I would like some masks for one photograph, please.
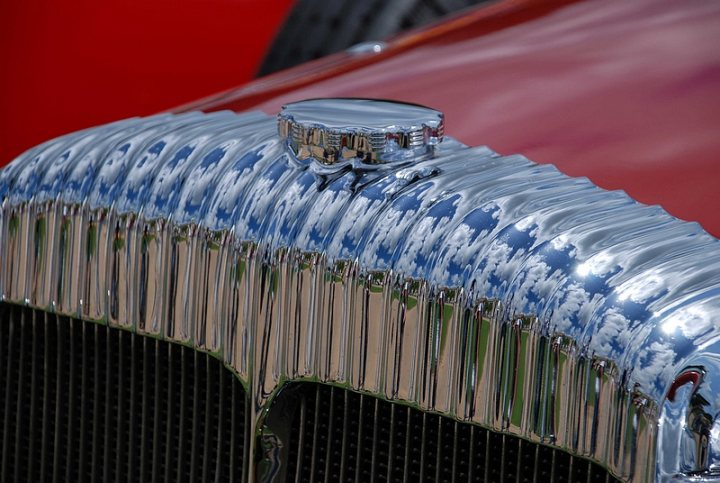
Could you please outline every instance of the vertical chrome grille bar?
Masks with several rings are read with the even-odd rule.
[[[297,454],[297,459],[296,464],[297,472],[295,481],[298,483],[301,481],[302,473],[301,469],[302,469],[303,454],[305,449],[304,441],[306,437],[306,433],[305,429],[307,408],[307,399],[304,394],[301,400],[300,413],[300,422],[299,426],[300,430],[300,441]]]
[[[127,457],[127,472],[126,476],[129,483],[136,479],[135,472],[137,465],[136,449],[137,443],[136,439],[137,427],[135,423],[138,415],[138,409],[137,405],[138,395],[137,380],[138,382],[138,366],[139,356],[137,347],[141,342],[134,337],[129,341],[130,349],[130,373],[129,384],[130,388],[129,401],[129,417],[127,421],[129,423],[128,432],[129,435],[127,443],[128,450]]]
[[[250,404],[252,404],[250,397],[245,397],[245,392],[240,390],[241,386],[237,379],[233,379],[233,386],[237,388],[236,396],[233,400],[233,406],[237,406],[241,402],[244,408],[243,417],[238,419],[242,424],[242,430],[237,433],[242,435],[242,440],[244,448],[243,451],[238,453],[243,456],[241,468],[242,470],[242,478],[246,478],[249,473],[249,467],[252,457],[253,456],[249,454],[251,445],[250,442],[250,438],[254,436],[251,431],[251,426],[250,422],[251,412]]]
[[[365,397],[361,394],[360,399],[360,405],[358,413],[358,420],[357,425],[358,427],[356,443],[356,454],[354,462],[355,466],[355,476],[354,481],[360,481],[361,469],[362,469],[360,464],[363,447],[363,417],[365,401]],[[367,324],[363,323],[362,326],[365,330]],[[364,361],[366,356],[362,355]],[[365,333],[365,337],[367,337],[367,333]]]
[[[224,369],[222,366],[218,365],[217,377],[218,379],[218,396],[219,400],[218,411],[217,438],[215,451],[217,455],[215,469],[215,477],[214,481],[218,482],[222,479],[223,458],[227,444],[229,444],[229,438],[226,442],[224,438],[223,423],[226,418],[226,413],[227,409],[226,404],[227,389],[225,384]],[[204,480],[209,482],[209,479]]]
[[[452,469],[452,483],[455,483],[457,480],[459,471],[458,458],[458,448],[459,450],[458,437],[459,425],[457,421],[453,421],[453,434],[452,457],[452,461],[451,465]]]
[[[410,407],[406,407],[406,432],[405,445],[404,466],[403,473],[404,477],[403,481],[406,483],[409,481],[410,470],[410,466],[411,434],[412,429],[411,422],[411,412]]]
[[[22,381],[24,366],[24,351],[25,313],[14,308],[11,314],[13,321],[12,323],[14,328],[13,335],[10,339],[16,351],[16,360],[13,366],[17,371],[16,376],[14,369],[10,374],[10,392],[5,396],[8,401],[12,401],[10,412],[7,416],[9,424],[5,429],[7,439],[11,446],[7,447],[8,457],[8,464],[13,464],[6,471],[7,479],[13,478],[13,481],[18,481],[18,475],[17,470],[20,463],[19,458],[21,450],[20,446],[21,414],[20,410],[22,402],[23,385]],[[21,320],[17,323],[18,314]],[[10,469],[15,469],[11,474]],[[14,454],[14,458],[9,458]],[[13,385],[12,381],[16,381]]]
[[[108,379],[108,385],[106,390],[105,411],[105,426],[106,430],[104,459],[106,478],[120,479],[119,467],[120,457],[118,451],[122,442],[121,423],[123,418],[122,413],[124,406],[123,392],[124,384],[124,366],[122,358],[122,341],[120,336],[116,339],[107,336],[106,343],[107,349],[106,372]]]
[[[425,478],[426,456],[426,429],[427,413],[423,413],[422,416],[421,440],[420,451],[420,457],[419,480],[423,482]]]
[[[176,463],[176,480],[180,481],[185,479],[184,470],[185,462],[182,457],[184,454],[185,438],[183,437],[187,431],[186,429],[188,422],[188,384],[188,356],[185,351],[180,350],[180,356],[182,369],[181,371],[179,429],[177,448],[178,461]]]
[[[47,477],[46,473],[48,456],[48,442],[50,439],[50,403],[51,395],[50,391],[51,381],[50,374],[51,344],[50,333],[51,327],[50,314],[44,313],[43,317],[44,321],[43,327],[44,341],[43,374],[43,404],[42,417],[43,425],[42,429],[40,467],[40,474],[39,481],[47,481]]]
[[[212,407],[212,398],[217,396],[213,391],[213,386],[214,374],[211,370],[210,361],[208,357],[204,357],[205,367],[205,393],[204,404],[205,408],[204,413],[205,418],[204,425],[203,457],[201,467],[201,479],[206,482],[209,481],[210,462],[211,440],[211,433],[212,423],[211,419]]]
[[[65,352],[64,339],[61,334],[59,329],[61,320],[61,316],[56,316],[56,323],[55,325],[57,333],[56,371],[55,408],[54,417],[55,415],[54,436],[53,467],[55,470],[52,476],[54,482],[59,482],[59,477],[60,459],[60,441],[62,434],[61,418],[62,414],[61,407],[61,401],[64,385],[64,370]]]
[[[437,421],[437,445],[436,454],[435,469],[435,473],[434,477],[435,481],[440,481],[441,470],[443,465],[442,464],[442,458],[443,454],[442,447],[442,437],[443,431],[442,422],[439,417],[432,418]]]
[[[189,480],[194,482],[197,477],[198,471],[198,463],[199,453],[198,449],[200,430],[199,426],[201,417],[200,410],[200,373],[199,354],[196,350],[193,354],[194,363],[193,368],[194,377],[193,390],[192,413],[190,429],[190,444],[191,448],[190,455],[190,467]]]
[[[10,395],[12,394],[11,385],[13,380],[12,373],[12,367],[15,360],[14,353],[14,338],[16,329],[12,316],[10,316],[9,325],[9,336],[6,342],[7,345],[5,367],[4,368],[5,378],[3,390],[4,404],[3,420],[2,465],[2,473],[0,476],[3,482],[8,481],[8,475],[6,473],[8,466],[10,443],[10,433],[9,429],[12,406],[15,402]]]
[[[153,420],[152,456],[151,469],[151,481],[155,482],[159,480],[160,471],[161,419],[161,413],[160,392],[163,385],[163,374],[167,374],[169,371],[160,369],[167,366],[161,362],[163,360],[161,347],[159,341],[155,340],[154,348],[155,372],[154,397]],[[165,417],[169,420],[169,412],[166,412]]]
[[[37,444],[42,444],[42,440],[38,443],[36,439],[37,424],[42,421],[42,415],[38,413],[38,392],[40,391],[39,376],[39,368],[42,360],[39,356],[40,351],[38,347],[39,343],[34,342],[39,340],[38,315],[38,311],[33,311],[32,316],[32,350],[31,348],[32,356],[31,390],[30,401],[30,425],[28,445],[28,449],[35,448]],[[32,460],[27,466],[27,481],[36,481],[38,477],[36,476],[37,462]],[[2,344],[0,344],[0,352],[2,349]],[[2,361],[2,355],[0,355],[0,361]]]
[[[90,346],[87,333],[92,327],[82,323],[79,328],[81,345],[80,349],[81,353],[81,360],[80,365],[81,373],[80,377],[81,381],[80,388],[80,426],[78,450],[78,462],[77,479],[80,480],[86,478],[87,444],[86,438],[87,430],[87,426],[92,424],[92,415],[88,408],[89,403],[95,398],[89,393],[89,374],[92,369],[89,359],[89,348]]]
[[[523,462],[524,446],[524,442],[521,438],[518,442],[518,450],[516,470],[516,481],[519,483],[523,480],[524,467]]]
[[[27,311],[19,311],[20,319],[19,344],[17,344],[19,348],[18,359],[18,371],[16,391],[15,421],[14,430],[15,435],[14,442],[14,451],[15,455],[13,481],[20,481],[19,473],[21,462],[21,457],[26,451],[22,446],[21,442],[22,432],[22,413],[21,409],[25,406],[23,399],[25,394],[24,381],[27,352],[26,342],[28,327],[28,323],[26,319]],[[13,432],[7,431],[11,434]]]
[[[164,481],[171,481],[171,473],[173,470],[172,454],[174,453],[173,448],[173,430],[175,426],[173,423],[177,416],[175,410],[175,403],[178,399],[176,388],[178,382],[176,376],[174,369],[176,362],[176,350],[172,345],[168,345],[167,349],[168,365],[171,369],[168,374],[167,385],[167,391],[169,395],[167,404],[166,439],[165,444]]]
[[[100,434],[102,435],[102,452],[98,456],[102,463],[102,469],[101,478],[109,477],[111,466],[111,461],[108,457],[114,447],[114,443],[109,436],[113,431],[111,415],[112,409],[111,400],[114,396],[112,389],[116,379],[116,373],[112,371],[115,358],[113,354],[113,347],[117,345],[112,340],[108,331],[106,330],[102,332],[103,336],[100,342],[101,350],[105,350],[104,361],[102,365],[103,377],[103,383],[100,387],[102,388],[103,398],[101,402],[103,408],[102,413],[101,423],[103,430]]]
[[[490,438],[491,438],[490,432],[484,430],[485,436],[485,456],[484,463],[485,461],[484,470],[484,481],[490,481],[490,470],[491,466],[489,463],[491,460],[491,442]]]
[[[348,437],[349,411],[348,396],[348,392],[344,390],[343,395],[343,432],[341,456],[341,462],[340,475],[339,479],[342,481],[346,480],[345,474],[347,469],[347,465],[348,443],[347,441]]]
[[[390,481],[392,477],[394,467],[395,451],[395,445],[396,423],[396,411],[397,405],[392,405],[391,409],[390,420],[389,438],[388,453],[388,460],[386,476],[387,481]]]
[[[237,439],[238,435],[236,429],[238,426],[238,420],[240,417],[237,413],[237,389],[236,384],[232,384],[231,391],[232,395],[231,400],[232,400],[231,415],[231,426],[233,430],[231,433],[230,444],[230,459],[229,463],[230,469],[230,481],[237,481],[238,470],[241,477],[244,473],[244,468],[236,468],[237,452]]]
[[[501,453],[500,462],[501,460],[500,467],[500,481],[504,481],[506,472],[505,467],[506,469],[507,461],[506,440],[506,436],[503,434],[501,438]],[[485,460],[488,461],[490,460]]]
[[[2,455],[0,455],[0,463],[2,463],[2,467],[0,470],[0,481],[5,481],[5,466],[6,445],[4,436],[6,433],[6,424],[5,420],[8,413],[8,406],[7,399],[9,379],[10,380],[8,373],[9,363],[10,336],[6,341],[0,340],[0,367],[0,406],[3,410],[3,416],[0,420],[0,429],[3,435],[2,441],[0,441],[0,447],[2,451]],[[6,313],[7,307],[0,307],[0,323],[5,324],[11,329],[11,324],[10,320],[5,320],[9,317]]]
[[[115,473],[114,477],[118,482],[122,477],[122,460],[121,455],[125,455],[124,442],[125,444],[123,423],[126,419],[124,416],[126,399],[125,396],[125,381],[126,377],[125,373],[127,369],[124,364],[123,355],[125,348],[124,333],[120,333],[118,338],[117,351],[117,420],[115,421],[116,427],[116,442]]]
[[[373,424],[373,434],[372,438],[373,444],[372,448],[371,465],[371,470],[370,481],[374,482],[377,474],[378,456],[378,422],[380,415],[378,409],[378,401],[376,398],[374,401],[373,415],[374,413]],[[357,465],[360,467],[360,464]]]
[[[331,462],[333,454],[333,443],[334,441],[333,436],[334,426],[336,389],[332,386],[330,389],[330,396],[329,413],[327,435],[327,443],[325,455],[325,471],[324,482],[331,482]]]
[[[16,387],[17,380],[15,376],[15,366],[20,364],[19,358],[17,353],[20,348],[17,343],[21,329],[15,321],[16,317],[11,312],[10,335],[7,340],[8,346],[8,354],[9,358],[7,368],[7,377],[5,391],[5,410],[3,414],[4,423],[3,427],[2,468],[2,473],[1,477],[3,482],[9,481],[13,478],[12,465],[14,462],[13,454],[16,453],[15,438],[15,431],[13,427],[16,423],[15,412],[17,405],[17,395],[19,392]]]
[[[321,400],[320,391],[320,387],[318,386],[315,391],[314,411],[313,418],[312,445],[310,476],[310,481],[316,481],[316,462],[318,455],[319,422],[320,398]]]
[[[90,477],[91,481],[97,481],[99,478],[97,471],[100,466],[99,461],[100,437],[101,433],[100,428],[100,382],[102,379],[104,388],[107,381],[101,374],[100,369],[99,355],[101,349],[99,332],[101,331],[97,324],[93,326],[93,346],[94,350],[93,369],[94,376],[93,385],[93,392],[94,396],[93,401],[92,436],[90,462]]]
[[[65,414],[63,414],[67,429],[65,433],[66,440],[65,469],[65,481],[73,481],[72,468],[74,443],[73,440],[73,434],[75,430],[74,423],[78,420],[74,417],[75,407],[75,389],[77,374],[76,346],[75,337],[76,325],[74,319],[69,319],[69,358],[68,376],[69,382],[66,388],[67,389],[66,398],[67,404]]]
[[[470,429],[469,447],[468,464],[468,481],[474,481],[474,472],[475,460],[474,462],[475,454],[475,446],[476,430],[475,426],[471,426]]]
[[[149,412],[151,409],[151,385],[150,378],[152,374],[150,370],[150,363],[151,355],[154,355],[154,351],[151,351],[151,346],[152,340],[147,338],[143,338],[142,343],[143,347],[142,356],[143,361],[142,366],[142,397],[140,422],[140,479],[147,480],[149,475],[148,466],[152,466],[152,457],[151,448],[148,447],[149,429]],[[153,381],[155,386],[157,385],[157,381]]]

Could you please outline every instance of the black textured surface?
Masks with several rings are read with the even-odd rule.
[[[292,414],[288,446],[286,481],[401,481],[554,482],[616,482],[603,468],[596,464],[556,449],[486,430],[480,427],[346,390],[315,383],[296,383],[284,388],[274,405]]]
[[[268,52],[259,71],[260,76],[280,70],[345,49],[360,42],[371,40],[381,40],[400,31],[424,25],[453,12],[481,3],[487,3],[489,0],[344,0],[340,1],[314,0],[299,0],[295,4]]]
[[[244,470],[246,430],[244,389],[233,375],[216,359],[188,348],[115,329],[0,302],[0,436],[2,447],[1,480],[10,481],[240,481]]]

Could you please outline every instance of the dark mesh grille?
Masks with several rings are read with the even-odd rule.
[[[288,442],[286,481],[429,481],[530,482],[616,482],[606,470],[594,463],[558,450],[415,409],[342,389],[315,383],[297,383],[289,386],[280,393],[273,407],[290,415],[290,432],[286,437]]]
[[[158,481],[240,481],[245,470],[246,402],[244,390],[235,377],[216,359],[188,348],[119,330],[0,302],[0,437],[2,441],[2,481]]]
[[[218,360],[185,347],[136,334],[0,302],[0,435],[2,447],[0,474],[2,481],[188,481],[240,481],[247,470],[247,399],[240,383]],[[271,429],[284,440],[281,470],[288,481],[510,481],[597,482],[614,481],[602,467],[564,452],[351,391],[313,383],[294,383],[283,389],[271,408],[267,421],[277,420],[281,426]]]

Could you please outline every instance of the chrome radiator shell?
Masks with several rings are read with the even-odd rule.
[[[560,448],[606,465],[614,475],[629,481],[651,481],[720,469],[720,394],[717,389],[720,370],[720,243],[695,224],[675,220],[660,208],[640,205],[623,193],[602,191],[587,180],[567,177],[550,166],[537,165],[520,156],[500,156],[485,148],[467,148],[449,140],[435,158],[371,172],[318,170],[293,158],[276,135],[275,119],[263,114],[226,113],[166,115],[124,121],[59,138],[29,151],[0,172],[0,292],[2,299],[170,340],[214,354],[236,373],[252,396],[256,430],[273,396],[286,381],[308,379],[341,385]]]

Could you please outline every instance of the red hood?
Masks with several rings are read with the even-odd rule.
[[[445,111],[448,134],[470,145],[486,145],[503,154],[520,153],[537,162],[553,164],[570,176],[586,176],[605,189],[622,189],[642,203],[659,204],[676,217],[699,222],[716,237],[720,236],[720,191],[718,187],[720,134],[720,3],[701,0],[636,0],[632,2],[502,2],[441,25],[397,39],[380,55],[362,58],[341,55],[270,77],[193,105],[205,110],[258,108],[273,114],[286,102],[315,97],[344,96],[389,98],[424,104]]]

